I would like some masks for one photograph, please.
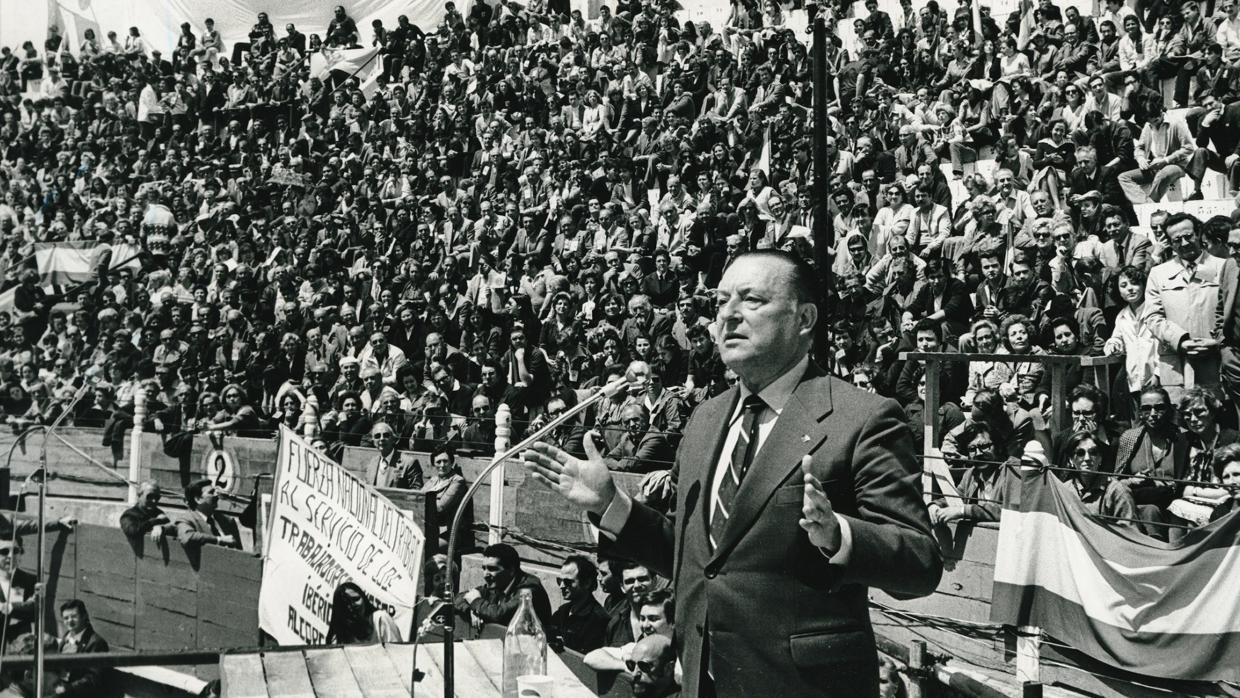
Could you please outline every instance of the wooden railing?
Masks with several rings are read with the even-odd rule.
[[[926,410],[927,420],[924,444],[926,453],[932,453],[942,436],[937,406],[942,405],[942,397],[939,393],[943,365],[947,363],[993,362],[1002,363],[1037,363],[1043,365],[1051,377],[1051,429],[1057,432],[1068,424],[1068,413],[1063,407],[1071,386],[1066,385],[1069,368],[1080,367],[1090,372],[1095,385],[1108,395],[1112,379],[1111,371],[1113,367],[1122,364],[1125,358],[1121,355],[1107,356],[1093,356],[1038,354],[1009,354],[930,352],[901,352],[900,359],[925,362],[926,371]]]

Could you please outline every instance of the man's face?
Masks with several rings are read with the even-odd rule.
[[[576,563],[569,562],[564,564],[561,568],[556,580],[557,585],[564,601],[570,603],[590,593],[581,582]]]
[[[1031,197],[1031,204],[1035,211],[1038,217],[1048,217],[1053,213],[1053,208],[1049,196],[1043,192],[1038,192]]]
[[[78,608],[69,608],[62,612],[61,619],[67,633],[77,634],[86,628],[86,620],[84,616]]]
[[[1194,230],[1194,224],[1190,221],[1180,221],[1166,230],[1172,248],[1177,256],[1183,261],[1194,261],[1200,256],[1201,252],[1200,236]]]
[[[934,332],[927,330],[921,330],[917,332],[916,339],[917,350],[921,352],[934,352],[939,350],[939,341]]]
[[[1003,268],[998,259],[991,257],[983,257],[981,261],[982,267],[982,276],[988,281],[992,281],[999,278],[999,271]]]
[[[514,571],[504,567],[498,558],[492,557],[484,557],[483,576],[484,583],[490,590],[501,590],[507,587],[511,582],[514,577]]]
[[[1149,392],[1141,395],[1138,410],[1141,421],[1148,429],[1160,430],[1169,423],[1173,413],[1171,406],[1165,397],[1159,393]]]
[[[218,502],[219,490],[213,485],[209,485],[203,489],[197,505],[200,511],[207,513],[215,511]]]
[[[621,579],[621,589],[629,598],[631,602],[636,603],[637,597],[651,590],[653,583],[653,576],[647,568],[638,566],[624,570]]]
[[[663,606],[659,605],[646,604],[641,606],[638,611],[638,619],[639,631],[642,637],[658,634],[668,634],[671,629],[671,620],[666,617]]]
[[[385,426],[376,428],[371,435],[371,439],[376,448],[385,454],[390,453],[396,442],[395,433],[391,428]]]
[[[742,377],[760,375],[772,366],[781,366],[801,351],[802,336],[812,330],[816,315],[813,304],[799,302],[792,287],[791,271],[784,263],[770,264],[760,258],[741,257],[726,270],[716,292],[718,334],[720,354],[724,362]]]
[[[1085,397],[1081,397],[1073,401],[1070,406],[1073,423],[1073,429],[1079,431],[1094,431],[1097,425],[1096,418],[1096,407],[1094,403],[1091,399]]]
[[[160,503],[162,497],[162,493],[159,487],[153,487],[143,490],[140,504],[145,511],[153,511],[157,509]]]
[[[1199,17],[1199,7],[1194,3],[1187,3],[1182,7],[1181,12],[1185,25],[1191,25],[1195,24]]]

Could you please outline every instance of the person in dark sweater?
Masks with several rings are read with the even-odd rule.
[[[608,614],[593,596],[598,584],[598,568],[591,560],[583,555],[572,555],[566,559],[559,572],[557,582],[564,602],[552,615],[547,634],[552,643],[584,654],[603,646],[609,618]]]
[[[468,618],[475,629],[480,629],[483,623],[492,623],[506,626],[515,614],[520,605],[520,589],[532,589],[535,613],[545,628],[552,620],[549,598],[539,579],[533,575],[522,570],[519,555],[512,546],[500,543],[491,545],[484,549],[483,584],[458,595],[454,605],[461,615]]]

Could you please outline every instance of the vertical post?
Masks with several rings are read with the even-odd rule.
[[[1045,368],[1051,371],[1051,416],[1053,433],[1063,430],[1070,421],[1066,419],[1068,411],[1066,406],[1067,390],[1067,365],[1058,361],[1054,361]],[[1061,465],[1056,462],[1051,465]]]
[[[145,390],[140,386],[134,392],[134,415],[130,443],[129,466],[128,478],[130,482],[128,489],[127,501],[130,506],[137,504],[138,492],[138,485],[142,479],[141,469],[142,441],[147,410],[147,398]]]
[[[504,518],[504,489],[506,464],[501,463],[490,475],[490,503],[488,540],[489,544],[501,543]],[[508,405],[500,404],[496,410],[495,419],[495,452],[497,456],[510,449],[511,425],[511,411]]]
[[[939,359],[928,358],[924,360],[926,389],[923,410],[923,421],[930,427],[932,444],[936,449],[942,437],[942,426],[939,413],[942,397],[940,393],[941,384],[942,364]]]
[[[909,698],[924,698],[924,672],[927,666],[926,647],[925,642],[921,640],[912,640],[909,646],[908,679],[908,689]]]
[[[1040,661],[1041,628],[1036,626],[1018,626],[1016,640],[1016,672],[1017,680],[1023,683],[1030,682],[1036,683],[1040,681]]]
[[[834,369],[834,356],[830,350],[831,300],[835,285],[832,273],[832,252],[835,243],[832,217],[829,208],[829,175],[825,144],[828,134],[829,73],[827,63],[827,43],[830,39],[822,12],[817,12],[813,19],[812,67],[813,71],[813,182],[812,189],[814,258],[823,280],[823,300],[820,304],[815,341],[815,355],[829,371]]]
[[[303,436],[309,440],[314,439],[318,434],[318,402],[316,397],[312,391],[307,396],[303,407],[302,422],[302,426]]]

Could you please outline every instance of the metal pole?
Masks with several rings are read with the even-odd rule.
[[[90,384],[88,383],[81,388],[54,421],[44,432],[40,452],[40,464],[43,476],[39,479],[38,507],[37,555],[35,592],[38,614],[35,623],[36,649],[35,656],[36,696],[43,696],[45,679],[44,662],[45,649],[43,639],[45,634],[46,614],[46,581],[44,577],[44,563],[46,530],[46,486],[48,478],[47,443],[52,434],[75,409],[77,404],[86,393]]]
[[[834,359],[830,340],[831,310],[834,287],[831,252],[835,245],[833,223],[830,212],[829,177],[825,143],[827,138],[829,87],[830,76],[828,71],[826,53],[828,38],[824,16],[819,12],[814,19],[812,53],[813,81],[813,168],[814,172],[812,189],[814,258],[823,280],[823,297],[819,304],[820,314],[815,337],[816,354],[829,371],[833,369]]]

